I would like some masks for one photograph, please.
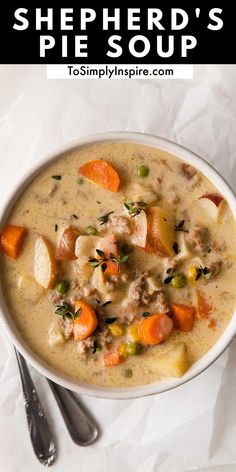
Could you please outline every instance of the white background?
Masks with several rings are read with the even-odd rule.
[[[46,68],[42,66],[0,66],[0,202],[12,188],[19,178],[34,163],[56,148],[75,138],[98,132],[113,130],[123,130],[147,132],[169,138],[182,144],[211,162],[234,187],[236,180],[236,66],[195,66],[193,80],[155,80],[90,81],[46,80]],[[188,472],[193,471],[236,472],[236,340],[231,346],[217,362],[198,378],[174,391],[154,397],[125,401],[113,401],[84,397],[84,401],[99,423],[102,432],[100,440],[94,445],[84,449],[74,445],[68,435],[56,405],[44,379],[31,369],[51,425],[57,439],[58,459],[52,469],[56,472]],[[33,453],[28,434],[18,372],[12,348],[5,334],[0,332],[0,468],[2,472],[37,472],[42,470]]]

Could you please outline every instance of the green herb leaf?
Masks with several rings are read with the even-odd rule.
[[[186,220],[182,220],[181,222],[176,225],[175,226],[175,231],[180,231],[188,233],[189,231],[184,227],[185,221]]]
[[[75,214],[71,215],[76,219],[79,219],[79,217]]]
[[[112,301],[108,301],[104,302],[101,306],[102,307],[104,307],[112,303]]]
[[[90,257],[88,260],[88,261],[91,265],[91,266],[95,268],[99,266],[100,264],[98,260],[99,259],[93,258]]]
[[[212,274],[212,272],[206,267],[199,266],[197,269],[197,273],[195,278],[196,282],[201,276],[205,277],[208,281],[209,280]]]
[[[109,318],[105,318],[105,322],[106,324],[110,324],[114,323],[117,319],[117,317],[113,317]]]
[[[104,273],[107,268],[107,264],[105,263],[104,262],[101,266],[102,272]]]
[[[63,320],[65,320],[68,318],[76,319],[79,315],[81,311],[81,309],[77,310],[77,312],[76,313],[72,313],[70,306],[65,302],[64,301],[62,305],[57,305],[56,307],[55,314],[61,316],[62,316]]]
[[[147,205],[145,202],[141,201],[135,202],[131,200],[128,200],[128,201],[124,203],[125,208],[127,209],[129,213],[132,218],[140,214],[140,213]]]
[[[147,318],[151,316],[151,313],[149,312],[145,312],[141,315],[145,318]]]
[[[54,228],[55,230],[56,233],[58,230],[58,225],[56,223]]]
[[[92,352],[93,354],[97,352],[97,351],[101,349],[100,345],[99,345],[97,340],[95,340],[92,348]]]
[[[74,320],[78,318],[81,314],[82,309],[80,307],[74,314],[73,316]]]
[[[105,256],[104,252],[98,249],[96,249],[97,254],[104,260]]]
[[[169,276],[164,279],[164,284],[169,284],[173,278],[173,276]]]
[[[177,242],[174,242],[173,246],[172,246],[175,253],[175,254],[179,254],[179,247]]]
[[[61,180],[62,178],[62,176],[60,175],[53,175],[52,178],[56,180]]]
[[[107,223],[108,220],[110,215],[114,213],[114,211],[110,211],[112,212],[109,212],[99,217],[98,216],[98,221],[102,222],[99,224],[102,225],[106,223]]]

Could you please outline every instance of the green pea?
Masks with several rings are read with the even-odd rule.
[[[132,369],[128,368],[124,368],[126,369],[123,369],[123,374],[125,378],[131,378],[133,374],[133,373]]]
[[[180,273],[178,273],[173,277],[171,281],[171,286],[174,288],[178,288],[176,289],[183,288],[185,286],[186,282],[186,278],[184,274]]]
[[[77,182],[80,186],[81,185],[85,182],[84,181],[80,176],[77,180]]]
[[[131,343],[128,343],[126,346],[126,353],[131,356],[135,356],[139,354],[140,354],[141,350],[141,345],[139,343],[135,342]]]
[[[58,293],[63,294],[67,292],[69,288],[69,282],[66,280],[62,280],[57,284],[56,289]]]
[[[86,233],[89,235],[96,235],[97,233],[97,228],[95,226],[89,225],[91,226],[87,226],[86,229]]]
[[[144,178],[147,177],[148,173],[149,175],[149,170],[148,166],[144,165],[142,165],[138,167],[137,172],[138,177]]]

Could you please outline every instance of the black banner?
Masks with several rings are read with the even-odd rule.
[[[57,2],[56,6],[49,2],[37,2],[34,6],[32,1],[18,0],[1,10],[0,25],[0,64],[37,64],[41,63],[50,64],[108,64],[112,63],[123,64],[166,64],[205,64],[236,64],[236,56],[234,46],[234,38],[236,6],[219,0],[206,2],[202,5],[198,2],[171,2],[171,6],[165,1],[155,2],[150,1],[142,2],[128,3],[126,7],[119,7],[116,2],[103,3],[101,7],[98,2]]]

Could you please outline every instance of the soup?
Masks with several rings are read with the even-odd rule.
[[[55,370],[81,382],[111,387],[127,387],[155,382],[164,378],[181,376],[216,343],[230,320],[235,306],[235,287],[236,273],[235,252],[236,230],[234,218],[226,202],[211,182],[196,169],[174,156],[159,149],[128,142],[106,142],[78,148],[54,160],[35,177],[18,198],[1,233],[1,283],[10,314],[22,337],[36,355]]]

